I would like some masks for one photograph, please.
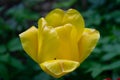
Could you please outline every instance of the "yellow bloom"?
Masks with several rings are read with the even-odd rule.
[[[60,9],[56,9],[52,11],[44,18],[40,18],[38,22],[38,28],[37,28],[33,26],[24,32],[19,35],[21,40],[22,45],[27,54],[35,61],[38,63],[43,70],[54,77],[58,78],[66,74],[71,72],[77,68],[89,55],[96,45],[100,36],[98,31],[94,29],[86,28],[84,26],[84,21],[82,17],[79,12],[74,9],[70,9],[66,11],[64,11]]]

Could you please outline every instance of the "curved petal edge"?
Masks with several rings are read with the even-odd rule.
[[[79,41],[79,45],[78,43],[79,48],[80,58],[80,63],[86,59],[90,54],[91,52],[95,47],[100,37],[100,35],[98,31],[94,29],[86,28],[85,29],[80,40]]]
[[[32,27],[20,34],[19,35],[23,48],[30,57],[37,62],[37,58],[38,48],[38,32],[37,27],[36,29],[33,25]]]
[[[52,61],[47,61],[40,64],[41,68],[47,73],[51,75],[56,78],[58,78],[66,74],[71,72],[77,68],[80,64],[79,62],[68,60],[50,60]]]

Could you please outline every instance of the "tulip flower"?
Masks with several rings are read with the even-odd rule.
[[[42,69],[44,71],[52,76],[56,78],[58,78],[73,71],[89,56],[91,52],[95,47],[97,42],[98,42],[100,35],[98,31],[94,29],[89,28],[85,28],[85,26],[83,18],[80,13],[76,10],[74,9],[70,9],[66,11],[64,11],[60,9],[54,9],[44,18],[40,18],[38,21],[38,28],[37,28],[34,26],[30,27],[30,28],[19,35],[23,48],[30,57],[36,62],[37,62]]]

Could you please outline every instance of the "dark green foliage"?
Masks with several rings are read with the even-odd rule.
[[[0,80],[103,80],[103,79],[108,77],[114,80],[116,80],[119,76],[120,78],[120,8],[119,10],[120,4],[120,0],[0,0]],[[37,64],[26,54],[22,48],[19,38],[19,34],[33,25],[37,26],[37,21],[41,16],[45,16],[50,10],[55,8],[60,8],[65,9],[74,8],[81,12],[85,20],[86,27],[95,28],[100,31],[101,37],[97,46],[92,53],[81,65],[78,69],[71,73],[61,78],[57,79],[54,78],[43,72]]]

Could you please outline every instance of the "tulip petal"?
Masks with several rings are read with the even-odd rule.
[[[71,72],[77,68],[80,64],[79,62],[68,60],[50,60],[52,61],[47,61],[43,63],[40,64],[41,68],[47,73],[51,75],[56,78],[58,78],[66,74]]]
[[[48,26],[51,26],[56,27],[61,25],[61,21],[62,21],[64,15],[64,11],[61,9],[55,9],[51,11],[45,18],[46,22],[47,20]]]
[[[90,54],[93,49],[95,48],[96,44],[98,41],[100,37],[100,35],[98,31],[94,29],[85,28],[85,29],[82,35],[78,45],[79,47],[80,59],[80,63],[86,59]]]
[[[39,60],[38,58],[39,62],[39,63],[49,60],[53,60],[57,57],[56,56],[57,52],[56,54],[59,45],[57,31],[56,33],[55,29],[50,26],[47,26],[47,24],[44,18],[41,18],[38,22],[38,56]]]
[[[63,18],[62,24],[66,24],[69,23],[75,26],[78,34],[77,37],[78,35],[77,40],[78,41],[79,40],[81,36],[84,29],[84,24],[85,26],[83,18],[77,10],[73,9],[69,9],[68,12],[67,10]]]
[[[37,56],[38,50],[37,52],[38,48],[38,32],[37,28],[36,28],[33,26],[27,30],[19,35],[22,45],[27,54],[31,57],[33,57],[31,58],[37,62]]]
[[[65,24],[64,26],[56,27],[55,30],[56,30],[59,37],[60,45],[57,53],[55,54],[57,55],[56,59],[65,59],[77,61],[79,60],[79,55],[77,42],[73,42],[76,40],[72,39],[72,36],[70,36],[74,34],[71,34],[74,27],[73,25],[69,24]]]

